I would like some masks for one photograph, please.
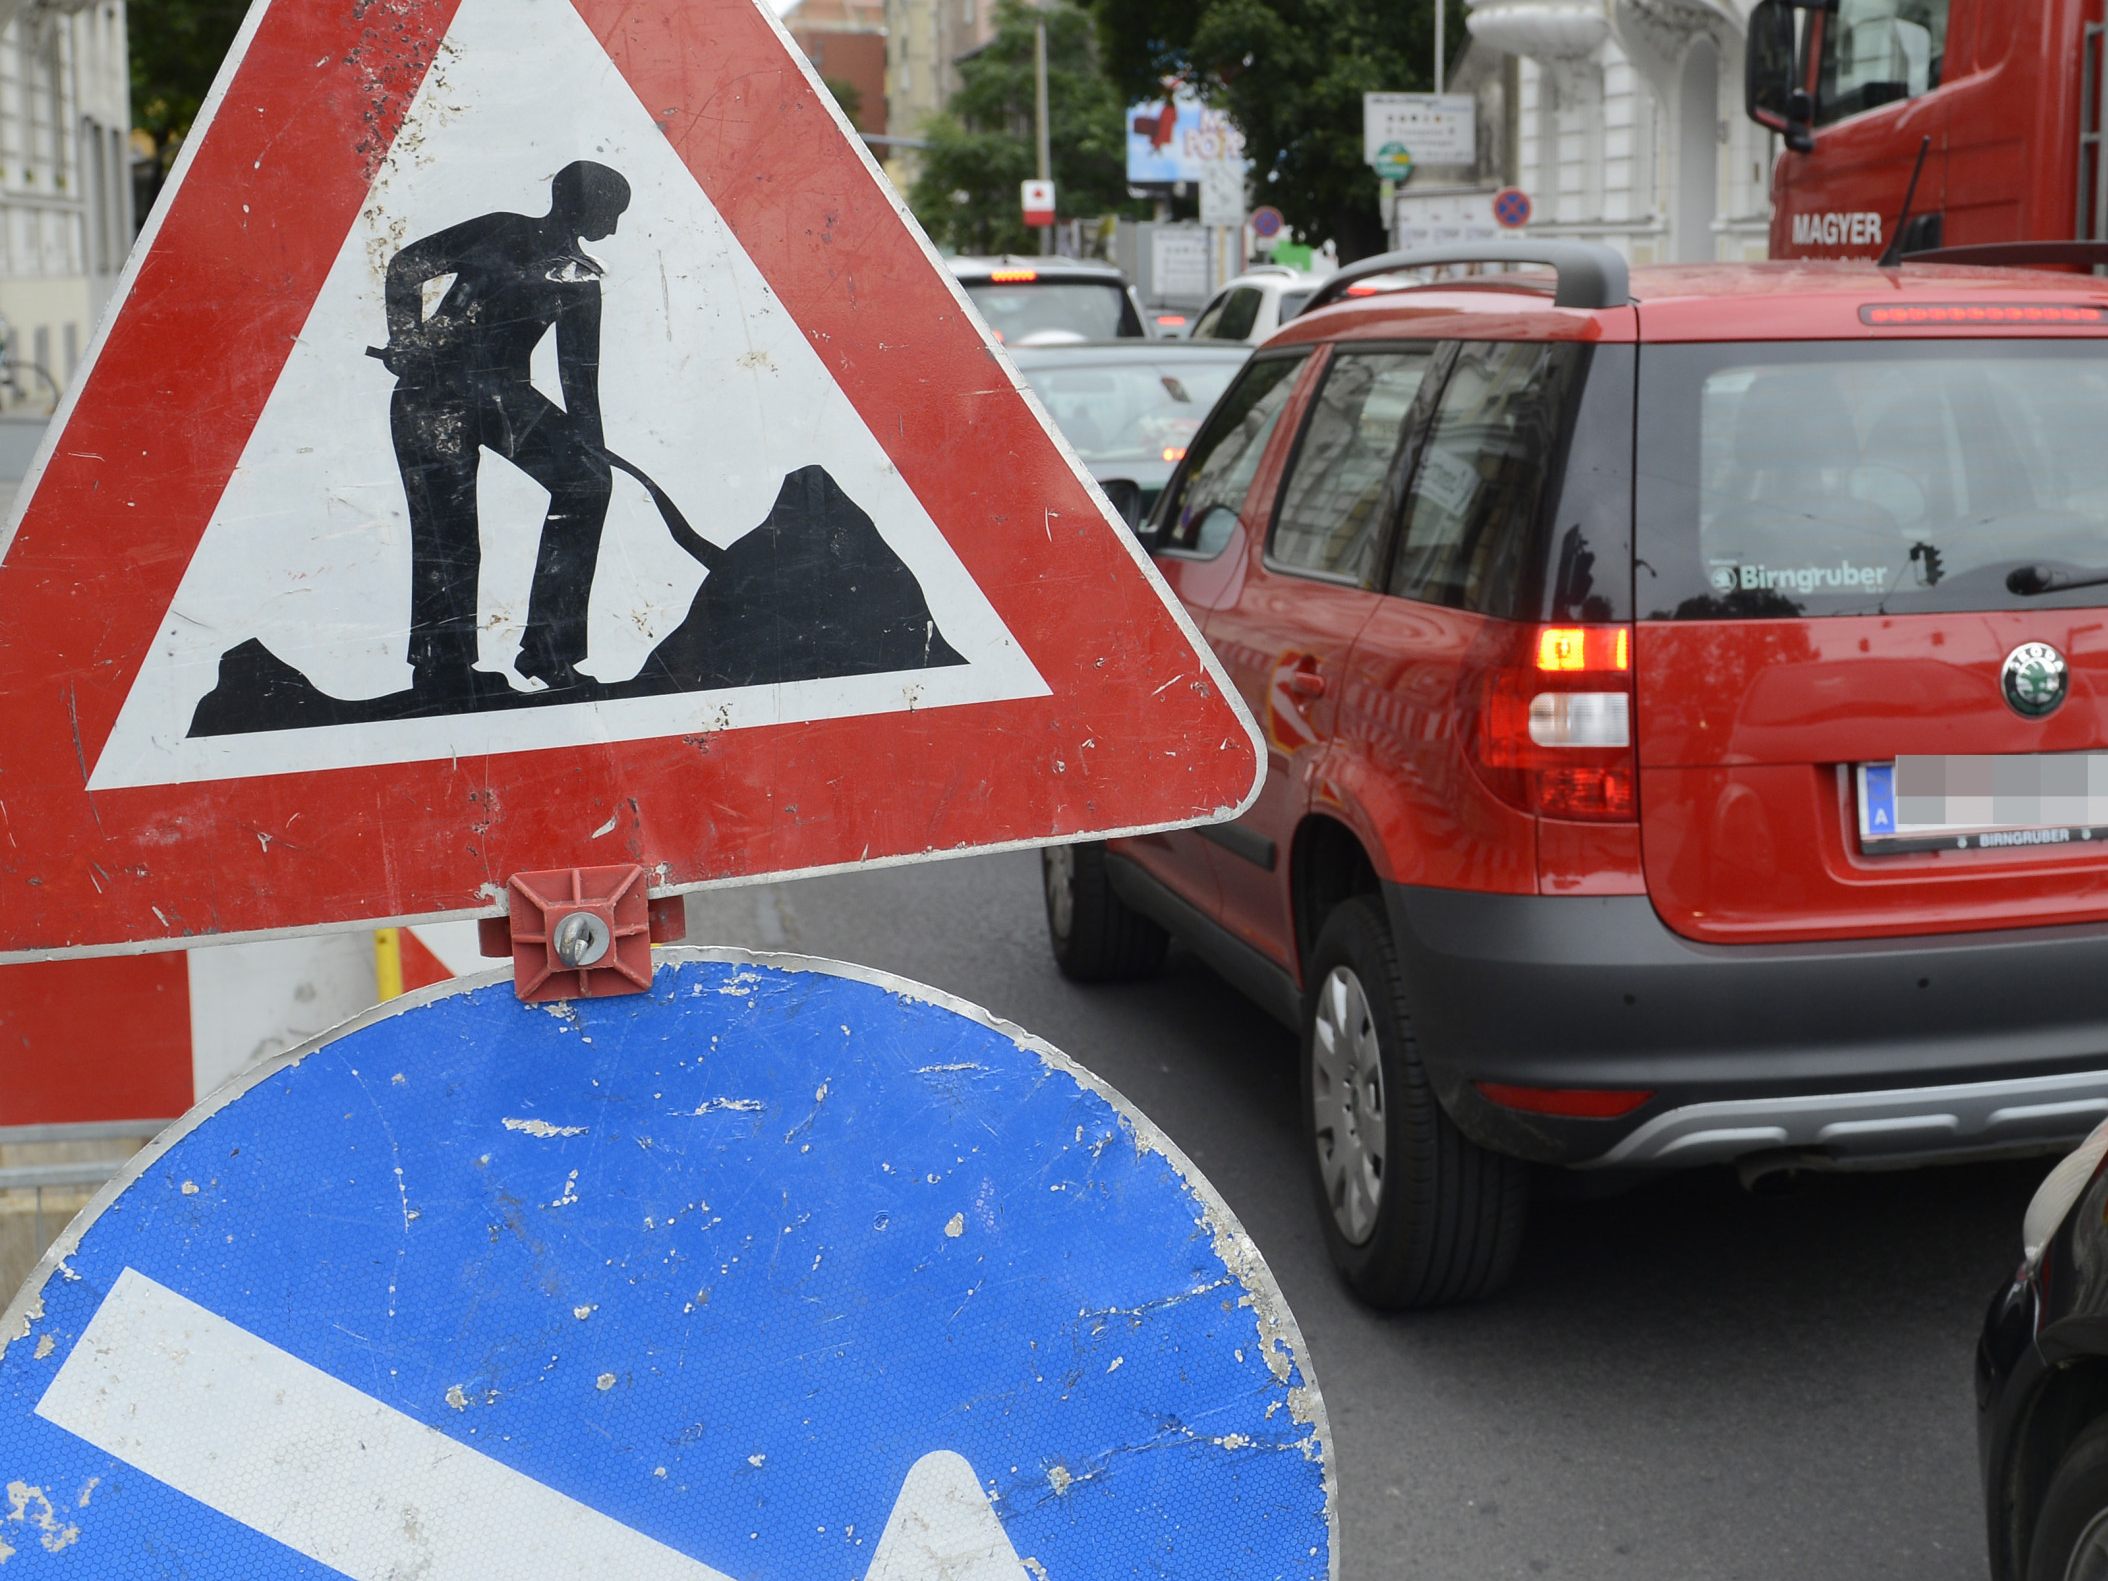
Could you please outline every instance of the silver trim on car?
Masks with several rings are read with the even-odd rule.
[[[1707,1102],[1678,1107],[1649,1119],[1602,1156],[1580,1167],[1681,1166],[1731,1161],[1780,1150],[1822,1155],[1840,1167],[1878,1167],[1882,1164],[2071,1145],[2108,1115],[2108,1070],[1954,1085]]]

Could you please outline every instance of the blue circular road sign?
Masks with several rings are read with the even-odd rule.
[[[484,978],[399,1002],[251,1075],[174,1126],[83,1213],[8,1312],[0,1369],[0,1444],[14,1481],[6,1539],[40,1576],[352,1577],[354,1581],[750,1581],[809,1575],[888,1581],[1063,1581],[1090,1576],[1326,1578],[1335,1547],[1326,1420],[1292,1317],[1250,1241],[1205,1181],[1123,1100],[1051,1048],[944,996],[856,968],[707,951],[665,951],[648,995],[530,1007]]]
[[[1263,205],[1253,211],[1249,222],[1255,236],[1263,240],[1269,240],[1279,235],[1284,228],[1285,220],[1281,212],[1271,205]]]
[[[1527,226],[1533,211],[1532,201],[1527,194],[1519,188],[1507,187],[1496,193],[1492,201],[1493,217],[1502,228],[1517,229]]]

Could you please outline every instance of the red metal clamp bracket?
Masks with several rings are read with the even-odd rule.
[[[642,993],[652,981],[651,943],[678,941],[685,932],[680,898],[648,899],[644,868],[634,864],[563,869],[513,875],[507,882],[508,916],[480,920],[479,941],[484,955],[513,958],[517,998],[530,1003]]]

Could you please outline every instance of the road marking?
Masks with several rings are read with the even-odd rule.
[[[408,1416],[127,1267],[118,1278],[36,1407],[36,1415],[197,1501],[357,1581],[606,1581],[733,1581],[728,1577]],[[873,1555],[867,1581],[1024,1581],[1024,1568],[966,1458],[950,1451],[934,1451],[912,1466]]]

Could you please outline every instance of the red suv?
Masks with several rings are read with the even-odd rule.
[[[1459,254],[1391,254],[1333,276],[1306,312],[1268,340],[1213,410],[1151,521],[1152,552],[1263,726],[1270,753],[1262,794],[1237,823],[1047,852],[1046,893],[1055,958],[1073,979],[1110,979],[1153,970],[1173,933],[1303,1036],[1303,1130],[1331,1253],[1356,1291],[1381,1306],[1433,1305],[1486,1293],[1513,1267],[1533,1163],[1615,1171],[1733,1161],[1748,1170],[1884,1165],[2068,1144],[2108,1111],[2108,406],[2108,280],[2015,269],[1804,264],[1628,269],[1605,248],[1552,242],[1476,248],[1469,256],[1553,268],[1352,296],[1355,283]]]

